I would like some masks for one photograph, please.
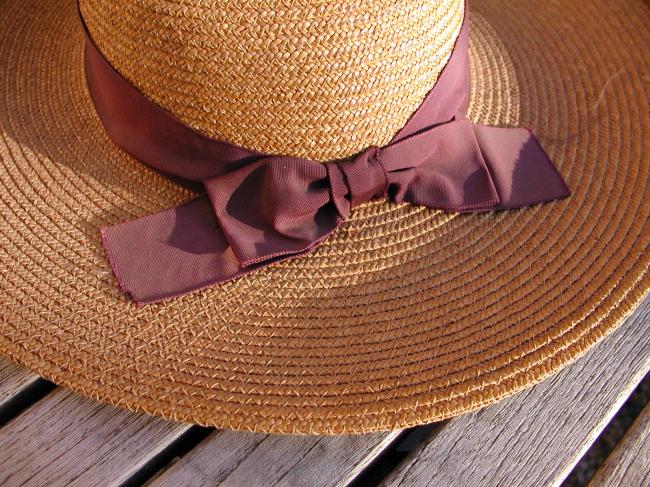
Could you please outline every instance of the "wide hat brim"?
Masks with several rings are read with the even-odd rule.
[[[0,29],[0,185],[0,352],[51,380],[104,402],[173,419],[232,429],[285,433],[356,433],[401,428],[442,419],[481,407],[543,379],[587,350],[620,324],[650,288],[648,244],[650,105],[650,7],[644,1],[545,4],[491,0],[470,3],[472,82],[471,117],[482,124],[532,126],[573,191],[570,199],[520,210],[462,215],[376,201],[357,208],[345,225],[311,254],[274,265],[237,280],[161,304],[136,307],[116,287],[100,243],[99,228],[179,204],[192,196],[114,146],[106,135],[87,92],[83,67],[83,37],[74,2],[8,0],[1,5],[4,21]]]

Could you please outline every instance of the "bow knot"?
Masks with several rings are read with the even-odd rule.
[[[372,200],[386,196],[389,183],[388,175],[380,159],[380,149],[376,147],[371,147],[353,158],[325,165],[331,190],[331,196],[339,214],[343,218],[347,218],[351,208]]]

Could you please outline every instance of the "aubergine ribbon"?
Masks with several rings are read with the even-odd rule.
[[[277,261],[309,252],[332,233],[349,215],[352,207],[381,197],[396,203],[406,203],[455,212],[469,212],[518,208],[567,197],[569,193],[566,183],[529,129],[499,128],[477,125],[466,119],[469,91],[468,27],[465,21],[450,57],[436,83],[416,112],[385,147],[372,147],[351,158],[326,164],[297,157],[264,154],[210,138],[185,125],[145,96],[111,67],[87,34],[85,58],[87,82],[95,107],[108,134],[116,144],[139,160],[187,186],[199,188],[200,194],[186,204],[124,223],[101,229],[102,241],[112,269],[122,290],[138,303],[151,303],[174,297],[239,277]]]

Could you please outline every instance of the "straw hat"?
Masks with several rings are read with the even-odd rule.
[[[648,243],[650,106],[650,6],[642,0],[545,3],[493,0],[469,3],[471,83],[470,118],[482,124],[531,127],[573,191],[570,198],[517,210],[463,214],[377,200],[355,207],[345,222],[310,253],[270,265],[233,280],[160,303],[137,306],[117,288],[98,230],[190,201],[194,194],[136,160],[111,142],[92,102],[84,70],[84,35],[74,0],[6,0],[0,7],[4,21],[0,27],[0,284],[0,352],[51,380],[100,401],[169,418],[225,428],[284,433],[357,433],[400,428],[443,419],[481,407],[537,382],[585,352],[622,322],[650,288]],[[417,110],[448,63],[465,17],[464,0],[228,1],[221,2],[81,0],[79,8],[95,46],[116,71],[153,102],[201,135],[260,152],[328,161],[349,157],[371,146],[385,146]]]

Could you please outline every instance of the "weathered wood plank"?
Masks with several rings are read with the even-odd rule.
[[[647,298],[626,323],[583,357],[556,375],[530,389],[482,410],[453,419],[431,435],[423,445],[404,460],[385,482],[387,486],[407,485],[413,486],[434,484],[438,486],[465,485],[497,486],[558,485],[568,474],[650,368],[650,297]]]
[[[166,421],[143,414],[133,413],[96,402],[62,389],[57,389],[0,429],[0,451],[2,455],[2,467],[0,471],[0,485],[7,487],[16,486],[60,486],[119,485],[140,469],[188,429],[190,425]]]
[[[640,487],[650,485],[650,403],[644,409],[596,473],[589,484],[590,487],[615,486]]]
[[[39,376],[29,370],[14,363],[3,357],[0,357],[0,412],[16,396],[31,386],[39,380]]]
[[[267,485],[306,486],[322,486],[345,485],[354,479],[360,471],[393,441],[400,432],[355,436],[309,436],[297,437],[240,433],[225,431],[217,431],[210,435],[187,455],[151,483],[151,487],[214,485],[245,487]]]

